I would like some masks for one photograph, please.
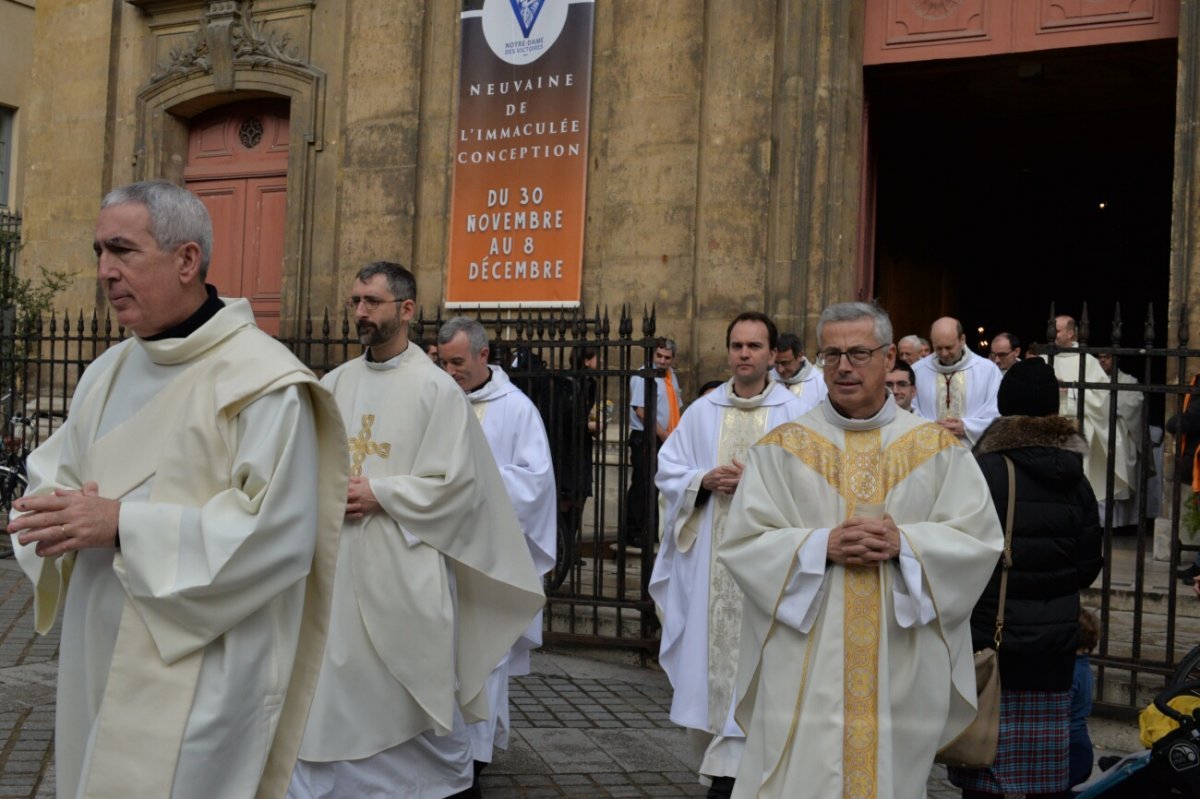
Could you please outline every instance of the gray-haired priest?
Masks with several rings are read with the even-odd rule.
[[[971,454],[949,430],[898,411],[883,382],[895,359],[890,320],[879,307],[862,303],[843,303],[826,308],[818,322],[819,357],[829,392],[826,401],[795,421],[776,428],[751,449],[718,555],[745,593],[735,718],[748,737],[732,796],[794,799],[857,796],[898,799],[924,796],[935,752],[963,729],[974,716],[975,686],[969,616],[997,561],[1004,540],[987,485]]]
[[[212,239],[210,217],[199,200],[183,188],[157,181],[117,188],[104,198],[95,231],[98,279],[120,324],[135,335],[101,355],[78,381],[67,422],[29,457],[30,494],[16,503],[17,556],[36,587],[36,629],[47,632],[60,606],[64,608],[56,718],[56,785],[58,797],[282,797],[286,791],[309,707],[327,629],[338,532],[347,487],[345,434],[333,400],[286,348],[257,329],[247,300],[223,300],[204,282]]]

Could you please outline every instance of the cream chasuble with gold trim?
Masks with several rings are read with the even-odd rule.
[[[35,584],[37,630],[48,630],[60,605],[64,610],[56,725],[56,785],[59,797],[282,797],[286,792],[309,706],[327,630],[337,537],[346,496],[345,434],[331,398],[291,353],[256,328],[247,300],[227,300],[225,307],[186,338],[149,341],[133,338],[109,350],[90,366],[77,388],[69,420],[29,458],[30,492],[38,494],[97,481],[101,496],[120,499],[120,549],[88,549],[46,561],[28,547],[18,548],[18,559]]]
[[[321,382],[332,392],[350,433],[353,468],[368,478],[381,509],[360,520],[347,520],[342,528],[329,638],[300,758],[315,763],[363,760],[431,731],[442,736],[454,728],[456,705],[467,722],[480,721],[490,714],[484,682],[544,604],[544,596],[518,521],[483,433],[460,387],[411,342],[403,353],[383,364],[356,358],[325,376]]]
[[[739,664],[737,722],[746,730],[747,744],[734,792],[735,797],[906,799],[923,796],[934,753],[967,724],[974,713],[974,672],[968,621],[975,601],[989,579],[1002,545],[1002,534],[987,486],[970,453],[949,433],[910,414],[897,414],[892,399],[874,420],[844,420],[826,404],[777,429],[752,448],[718,555],[746,594]],[[919,563],[922,591],[936,611],[927,622],[898,617],[897,594],[903,591],[898,560],[874,567],[825,566],[809,627],[783,621],[779,613],[808,537],[824,535],[864,504],[881,504],[899,527],[904,545]]]
[[[683,726],[729,736],[741,736],[735,725],[727,724],[735,677],[741,621],[742,592],[715,557],[733,497],[715,492],[697,505],[703,475],[720,464],[743,462],[750,447],[771,429],[802,414],[801,405],[782,385],[771,381],[763,393],[747,400],[735,396],[729,382],[689,406],[679,425],[660,450],[657,483],[666,511],[663,517],[664,538],[657,556],[649,587],[663,624],[659,659],[674,688],[671,720]]]

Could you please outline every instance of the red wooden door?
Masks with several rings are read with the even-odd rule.
[[[184,172],[185,185],[198,196],[208,209],[213,220],[214,240],[208,279],[223,296],[249,298],[260,328],[272,334],[278,334],[283,266],[287,191],[288,109],[286,101],[253,100],[216,108],[193,121],[189,136],[188,157]]]

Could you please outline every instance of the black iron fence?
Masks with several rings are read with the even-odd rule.
[[[1144,707],[1189,650],[1200,643],[1200,601],[1189,582],[1179,580],[1176,572],[1200,551],[1200,509],[1192,489],[1192,459],[1183,450],[1193,448],[1200,430],[1195,428],[1190,448],[1181,434],[1191,422],[1183,421],[1192,376],[1200,372],[1200,349],[1189,348],[1190,309],[1185,305],[1178,309],[1177,347],[1170,347],[1149,306],[1131,336],[1123,322],[1119,304],[1115,307],[1108,345],[1095,344],[1085,303],[1078,324],[1078,348],[1049,348],[1045,355],[1051,360],[1067,351],[1081,355],[1070,365],[1071,379],[1061,382],[1081,427],[1090,423],[1106,443],[1103,490],[1097,489],[1104,529],[1104,566],[1098,586],[1085,593],[1084,604],[1098,610],[1103,634],[1093,661],[1097,666],[1097,705],[1126,713]],[[1055,339],[1055,312],[1052,304],[1047,332],[1049,342]],[[1200,426],[1200,403],[1192,412]],[[1097,408],[1096,391],[1105,399]]]
[[[630,448],[630,381],[636,374],[653,383],[653,372],[643,366],[652,362],[655,322],[653,311],[636,316],[625,308],[615,320],[598,309],[590,315],[573,310],[469,311],[489,332],[493,360],[503,365],[540,411],[550,439],[559,491],[558,526],[560,561],[547,581],[546,639],[633,648],[649,654],[657,650],[655,613],[647,591],[654,550],[633,545],[628,534],[631,524],[657,530],[657,504],[653,490],[629,491],[634,456],[642,459],[641,469],[652,485],[656,462],[654,450]],[[45,440],[66,417],[74,388],[87,365],[127,335],[105,314],[53,313],[7,331],[0,343],[5,355],[1,393],[6,397],[5,452],[23,454]],[[346,314],[326,314],[304,322],[302,335],[281,340],[319,376],[362,352]],[[409,329],[417,344],[432,342],[448,311],[431,317],[420,314]],[[655,418],[655,391],[646,391],[645,418]]]
[[[631,541],[628,532],[640,516],[651,531],[658,528],[654,491],[628,492],[635,456],[652,482],[655,466],[654,447],[630,448],[630,378],[638,376],[653,383],[654,313],[633,314],[624,308],[614,321],[608,314],[555,310],[470,312],[488,328],[494,357],[538,406],[550,438],[559,488],[559,563],[547,583],[546,639],[656,651],[655,616],[647,591],[654,550]],[[1118,307],[1108,345],[1094,345],[1085,309],[1079,321],[1079,376],[1064,383],[1064,390],[1075,391],[1075,412],[1083,419],[1089,396],[1104,394],[1107,441],[1133,443],[1140,456],[1128,475],[1135,490],[1127,500],[1118,495],[1117,446],[1108,448],[1103,489],[1097,492],[1103,504],[1105,566],[1098,586],[1085,595],[1085,604],[1098,609],[1104,634],[1093,661],[1098,665],[1098,704],[1125,711],[1143,707],[1190,648],[1200,642],[1200,600],[1174,573],[1200,551],[1198,496],[1192,492],[1192,460],[1180,455],[1181,437],[1162,433],[1169,420],[1182,417],[1191,377],[1200,372],[1200,349],[1189,348],[1189,308],[1178,309],[1177,346],[1171,347],[1149,311],[1135,338],[1125,332]],[[16,330],[8,327],[1,343],[6,451],[25,451],[45,439],[66,416],[72,391],[87,364],[126,335],[107,316],[54,313]],[[345,314],[306,321],[301,335],[283,342],[320,375],[362,351]],[[432,342],[447,312],[416,318],[410,331],[415,342]],[[1088,380],[1089,357],[1112,356],[1107,380]],[[1142,411],[1133,422],[1119,400],[1136,397]],[[655,391],[645,391],[646,418],[654,419]]]

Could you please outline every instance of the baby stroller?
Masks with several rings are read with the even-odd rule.
[[[1156,799],[1172,797],[1200,797],[1200,708],[1191,716],[1180,712],[1168,704],[1171,699],[1182,694],[1200,692],[1200,679],[1181,683],[1172,683],[1155,697],[1154,704],[1161,713],[1177,722],[1179,727],[1158,739],[1149,750],[1123,758],[1098,777],[1091,780],[1076,795],[1076,799]]]

